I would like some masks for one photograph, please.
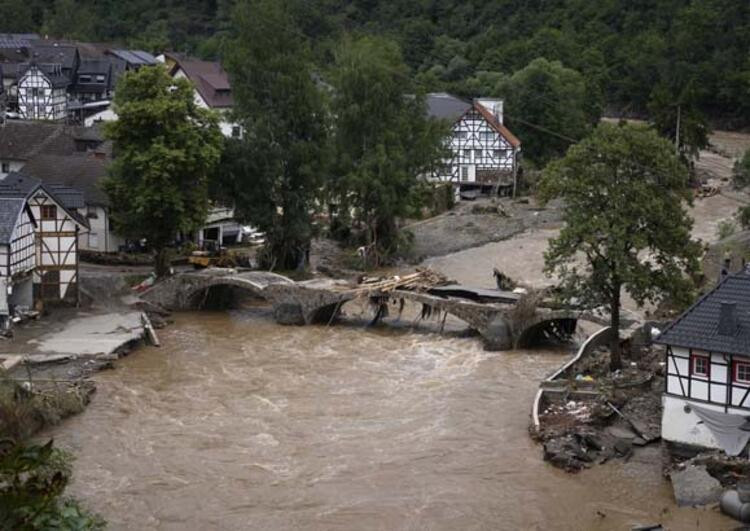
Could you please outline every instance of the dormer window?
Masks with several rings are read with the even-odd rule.
[[[105,81],[105,76],[103,75],[96,75],[96,82],[100,83],[104,83]]]
[[[91,79],[91,75],[85,74],[86,75],[83,74],[78,76],[79,83],[91,83],[92,77]]]

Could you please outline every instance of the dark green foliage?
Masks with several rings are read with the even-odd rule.
[[[605,307],[610,311],[612,328],[618,329],[621,295],[623,288],[637,304],[655,303],[666,297],[677,303],[689,303],[692,289],[689,275],[697,271],[700,249],[690,236],[692,221],[683,205],[691,199],[687,170],[674,154],[673,146],[650,129],[603,123],[596,128],[591,136],[569,149],[565,157],[548,165],[543,174],[539,192],[544,200],[560,196],[564,201],[564,226],[559,236],[551,240],[545,256],[546,272],[558,276],[561,298],[588,308]],[[614,340],[611,347],[613,369],[620,365],[618,340]]]
[[[161,276],[166,273],[168,266],[167,247],[171,245],[178,233],[188,234],[197,229],[204,220],[208,206],[207,181],[220,157],[221,137],[214,114],[197,106],[194,100],[193,86],[185,79],[172,80],[161,66],[156,66],[126,74],[119,83],[114,103],[119,119],[108,124],[106,134],[114,143],[115,160],[111,166],[105,188],[111,200],[113,221],[119,233],[131,239],[146,238],[150,247],[156,252],[156,273]]]
[[[697,103],[697,91],[694,83],[690,82],[682,88],[673,90],[663,84],[658,85],[652,92],[648,106],[653,126],[658,133],[674,143],[683,161],[692,166],[700,151],[709,145],[709,129],[705,118],[698,108]],[[679,118],[679,143],[676,143],[678,118]]]
[[[609,111],[646,116],[654,87],[660,84],[681,88],[693,82],[699,90],[694,101],[696,110],[722,126],[739,127],[750,125],[750,55],[750,2],[743,0],[655,0],[650,2],[627,0],[569,0],[563,1],[473,0],[280,0],[294,11],[302,32],[313,40],[313,55],[319,63],[332,61],[332,45],[343,33],[354,31],[386,35],[401,43],[406,61],[428,90],[449,89],[467,96],[477,96],[469,82],[480,71],[494,71],[509,75],[541,56],[583,73],[591,95],[597,87]],[[0,31],[37,31],[48,28],[59,37],[84,36],[91,40],[129,43],[150,48],[167,40],[169,49],[216,57],[221,51],[221,36],[227,32],[229,14],[236,0],[18,0],[0,0]],[[75,5],[66,23],[57,5]]]
[[[334,82],[333,114],[335,118],[336,164],[330,188],[342,210],[354,209],[356,221],[364,225],[366,232],[365,242],[375,259],[370,261],[374,266],[397,251],[402,240],[396,220],[419,207],[419,176],[430,173],[443,156],[443,141],[448,132],[448,125],[426,118],[426,105],[422,94],[406,96],[411,90],[399,47],[393,42],[382,38],[365,37],[355,40],[344,40],[337,54]]]
[[[328,150],[327,112],[324,103],[323,88],[317,85],[311,69],[311,56],[307,40],[302,32],[291,3],[272,0],[243,0],[237,7],[234,17],[234,34],[227,49],[226,66],[231,78],[236,104],[236,113],[245,130],[244,139],[231,141],[225,167],[222,171],[223,188],[234,201],[238,214],[256,224],[267,234],[268,265],[290,270],[299,267],[304,263],[313,232],[312,217],[325,175]]]
[[[0,529],[45,530],[55,529],[64,530],[86,530],[103,529],[106,523],[99,517],[84,510],[73,499],[63,499],[62,495],[71,475],[71,456],[64,451],[54,448],[51,440],[43,446],[18,444],[8,439],[2,439],[0,443]]]
[[[580,72],[565,67],[558,61],[549,61],[543,58],[537,58],[506,81],[501,83],[497,90],[504,97],[507,114],[507,121],[510,127],[523,142],[524,156],[541,165],[563,154],[572,141],[582,138],[599,117],[588,113],[595,111],[587,106],[588,97],[586,83]]]

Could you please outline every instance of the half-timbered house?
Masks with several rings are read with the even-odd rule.
[[[673,445],[722,449],[731,455],[739,455],[750,440],[750,366],[750,271],[744,270],[724,277],[714,289],[699,300],[660,334],[655,342],[666,346],[666,374],[663,401],[662,438]]]
[[[22,65],[18,83],[18,107],[21,118],[29,120],[42,120],[57,121],[64,120],[67,115],[67,88],[70,83],[69,78],[63,74],[61,64],[32,64]]]
[[[33,304],[33,274],[36,264],[35,228],[36,224],[30,208],[24,198],[10,197],[0,197],[0,328],[5,329],[9,327],[14,308],[24,307],[30,309]]]
[[[454,183],[458,192],[471,191],[488,194],[500,192],[513,193],[516,181],[521,143],[503,123],[503,104],[502,100],[479,99],[469,102],[446,93],[434,93],[427,96],[428,113],[431,117],[448,121],[452,123],[451,135],[445,140],[450,154],[436,174],[432,176],[432,180]]]
[[[36,179],[17,173],[11,173],[0,185],[0,197],[22,197],[27,203],[31,213],[36,222],[35,232],[36,246],[36,264],[33,277],[34,300],[43,305],[63,302],[75,304],[79,301],[78,284],[78,242],[80,232],[89,228],[86,219],[79,215],[75,209],[84,207],[83,194],[67,187],[47,185]]]

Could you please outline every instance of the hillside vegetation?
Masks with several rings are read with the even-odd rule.
[[[489,3],[483,0],[290,0],[303,12],[303,31],[312,39],[316,60],[323,68],[333,61],[332,51],[344,32],[369,32],[391,37],[401,45],[406,62],[419,82],[426,90],[450,90],[466,96],[503,94],[509,79],[539,57],[580,73],[585,83],[585,98],[594,111],[645,117],[652,106],[668,100],[706,115],[716,127],[739,128],[750,126],[750,2],[733,0],[498,0]],[[54,0],[0,0],[0,31],[38,31],[58,37],[114,42],[152,50],[173,49],[211,58],[220,57],[223,37],[229,33],[233,0]]]

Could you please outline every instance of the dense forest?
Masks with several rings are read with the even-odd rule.
[[[610,114],[646,116],[654,101],[683,105],[706,116],[716,126],[735,128],[750,126],[750,2],[737,0],[477,0],[289,0],[296,3],[303,29],[313,44],[315,59],[323,69],[334,61],[333,52],[343,33],[362,32],[387,36],[398,42],[415,79],[427,90],[448,90],[467,96],[504,94],[512,77],[536,59],[544,58],[552,65],[579,72],[585,83],[583,96],[590,105]],[[220,57],[224,37],[231,32],[231,16],[234,0],[0,0],[0,32],[38,31],[51,36],[97,41],[108,41],[154,50],[171,49],[209,58]]]

